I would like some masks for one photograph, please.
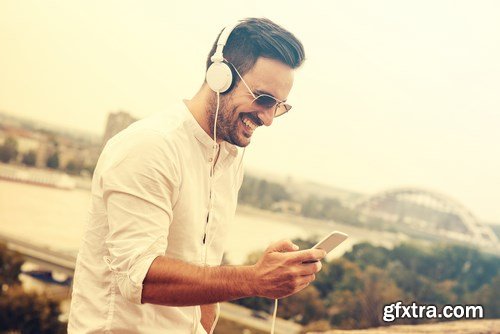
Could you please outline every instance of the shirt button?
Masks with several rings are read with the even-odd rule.
[[[213,158],[209,158],[208,161],[211,162],[213,161]]]

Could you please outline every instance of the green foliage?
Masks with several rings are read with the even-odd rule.
[[[33,333],[64,333],[64,325],[57,319],[60,314],[59,306],[59,302],[35,293],[27,293],[23,291],[22,287],[19,286],[10,288],[0,296],[0,331],[17,331],[28,334]]]
[[[271,314],[273,305],[273,303],[270,299],[257,297],[247,297],[249,298],[245,298],[234,300],[233,303],[243,306],[244,306],[251,309],[263,311],[268,313]]]
[[[59,305],[59,301],[48,298],[44,295],[39,295],[35,293],[26,293],[20,283],[19,278],[21,267],[24,261],[20,254],[10,250],[4,245],[0,243],[0,333],[6,332],[17,331],[28,334],[33,333],[65,333],[65,326],[58,319],[60,314]]]
[[[500,258],[492,256],[487,256],[482,254],[477,250],[468,247],[456,245],[438,245],[426,250],[422,250],[416,245],[403,244],[394,248],[389,254],[391,261],[398,261],[404,268],[412,273],[425,278],[433,282],[440,282],[451,280],[456,283],[453,289],[455,294],[462,295],[466,293],[475,291],[485,283],[491,282],[492,278],[500,272]],[[407,283],[410,280],[403,280]],[[418,278],[416,275],[413,280]]]
[[[362,287],[362,271],[357,264],[342,258],[324,264],[322,270],[316,275],[316,279],[313,283],[315,287],[319,290],[321,298],[326,298],[333,290],[347,290],[352,292],[359,291]]]
[[[298,246],[299,246],[299,249],[307,249],[313,247],[317,242],[321,236],[319,235],[314,235],[304,240],[305,239],[296,238],[298,239],[293,239],[292,242]]]
[[[491,284],[486,284],[482,286],[479,290],[469,296],[469,298],[465,301],[469,304],[480,304],[484,307],[485,313],[485,318],[493,318],[497,319],[500,318],[500,274],[493,278]]]
[[[369,265],[360,277],[361,283],[360,288],[355,290],[343,289],[334,290],[329,296],[331,315],[330,320],[332,324],[344,328],[362,328],[386,325],[382,319],[382,312],[383,306],[401,298],[402,292],[384,270]]]
[[[389,260],[388,255],[390,251],[383,247],[375,246],[369,243],[365,242],[366,243],[360,243],[353,246],[350,252],[346,253],[343,257],[349,260],[355,262],[363,269],[370,265],[382,268],[386,267]]]
[[[18,143],[16,139],[12,137],[7,137],[4,142],[0,147],[0,161],[6,163],[10,162],[11,160],[15,160],[18,154]]]
[[[20,283],[18,276],[20,274],[22,263],[23,265],[24,260],[21,255],[16,252],[9,250],[5,245],[0,243],[0,296],[2,293],[2,289],[7,286],[11,285],[15,285]]]
[[[284,201],[290,201],[301,206],[300,215],[311,218],[327,220],[335,220],[354,225],[361,225],[358,217],[358,213],[350,208],[344,207],[338,199],[326,197],[319,197],[312,195],[305,198],[295,195],[290,194],[283,185],[249,176],[245,176],[239,194],[239,202],[245,204],[266,210],[274,210],[274,204]]]
[[[263,209],[270,209],[273,204],[281,201],[288,200],[290,196],[282,185],[255,178],[249,176],[245,176],[239,194],[239,202],[257,207]]]
[[[319,292],[315,287],[311,285],[298,293],[281,300],[280,301],[278,311],[281,317],[285,319],[291,319],[302,324],[307,324],[311,322],[320,320],[327,315],[325,305],[319,297]]]
[[[318,218],[319,218],[321,210],[322,210],[322,206],[319,200],[316,196],[312,195],[311,195],[303,202],[301,214],[307,217]]]
[[[22,158],[22,163],[28,166],[35,166],[37,157],[36,152],[32,150],[30,150],[30,151],[24,154]]]
[[[400,300],[408,304],[414,301],[423,304],[480,304],[484,306],[485,316],[489,318],[500,318],[500,257],[482,254],[478,251],[465,246],[437,244],[430,246],[415,244],[401,244],[392,249],[362,243],[356,245],[341,258],[325,263],[311,286],[297,294],[281,300],[280,316],[294,320],[312,328],[326,326],[324,321],[328,321],[330,326],[345,328],[361,328],[387,325],[382,320],[383,306]],[[250,298],[238,303],[249,307],[270,312],[272,301],[262,298]],[[311,248],[317,237],[309,240],[293,240],[302,249]],[[252,264],[260,258],[260,253],[253,253],[247,263]],[[397,320],[397,323],[420,323],[425,320]]]
[[[356,225],[360,224],[358,220],[358,214],[354,211],[343,206],[337,199],[329,198],[320,198],[310,194],[302,203],[302,209],[301,214],[306,217],[328,220],[336,220]]]

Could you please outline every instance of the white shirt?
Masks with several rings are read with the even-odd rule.
[[[229,228],[234,217],[237,201],[237,194],[243,178],[243,174],[237,148],[223,141],[213,175],[210,176],[215,142],[200,126],[184,104],[179,104],[169,112],[159,113],[135,123],[109,140],[102,152],[96,167],[92,183],[92,196],[89,219],[77,259],[68,328],[68,333],[159,333],[184,334],[192,332],[194,313],[200,314],[200,306],[172,307],[141,303],[142,283],[152,262],[156,257],[164,255],[198,265],[209,265],[220,265]],[[197,334],[207,333],[199,324]]]

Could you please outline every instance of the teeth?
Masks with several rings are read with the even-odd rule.
[[[253,130],[258,127],[257,126],[257,125],[250,120],[249,118],[245,117],[244,118],[243,116],[242,121],[246,126],[252,130]]]

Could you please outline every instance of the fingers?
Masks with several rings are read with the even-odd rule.
[[[315,275],[313,274],[310,275],[302,276],[296,280],[296,283],[295,288],[292,294],[290,295],[292,295],[299,292],[304,289],[312,283],[315,279]]]
[[[298,250],[298,246],[292,243],[293,242],[287,239],[285,239],[274,243],[269,246],[266,250],[266,252],[290,252]]]
[[[306,275],[301,277],[300,285],[308,285],[314,281],[316,277],[315,274],[309,274],[311,275]]]
[[[321,260],[326,256],[326,252],[324,250],[318,249],[310,249],[306,250],[298,251],[291,253],[287,253],[286,256],[290,258],[291,263],[301,263],[316,262]]]
[[[326,251],[319,249],[309,249],[299,251],[297,246],[293,244],[290,240],[281,240],[270,245],[261,259],[256,265],[261,269],[260,276],[268,278],[263,281],[262,295],[267,297],[272,296],[280,298],[294,294],[300,291],[309,285],[316,278],[315,274],[321,270],[322,266],[321,260],[326,256]],[[308,261],[317,261],[313,263],[303,263]]]
[[[308,276],[312,274],[314,274],[320,271],[322,267],[322,263],[319,261],[317,261],[317,262],[309,264],[302,264],[298,266],[299,268],[297,271],[297,275],[304,276]]]

